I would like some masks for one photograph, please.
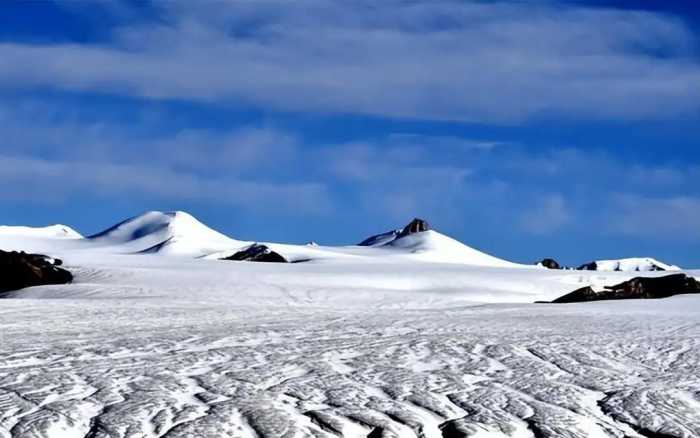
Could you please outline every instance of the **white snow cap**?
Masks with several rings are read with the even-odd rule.
[[[128,219],[113,226],[104,231],[89,237],[91,240],[108,245],[118,245],[126,252],[142,252],[200,256],[232,247],[240,247],[241,243],[208,227],[186,212],[180,211],[166,212],[150,211],[141,215]]]

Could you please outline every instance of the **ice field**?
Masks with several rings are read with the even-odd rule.
[[[533,304],[587,285],[616,283],[640,274],[636,272],[559,271],[513,264],[479,252],[436,232],[423,232],[388,247],[341,247],[269,245],[291,259],[310,260],[302,263],[257,263],[216,260],[215,256],[248,244],[195,227],[195,231],[157,215],[130,228],[115,229],[94,239],[84,239],[63,227],[37,232],[0,229],[0,248],[48,253],[61,258],[75,276],[73,284],[35,287],[5,294],[0,301],[0,437],[572,437],[699,437],[700,425],[700,295],[683,295],[661,300],[629,300],[571,304]]]

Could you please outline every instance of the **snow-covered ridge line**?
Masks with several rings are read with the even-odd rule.
[[[258,242],[280,255],[289,262],[325,262],[352,261],[370,263],[390,261],[452,263],[494,267],[528,267],[497,258],[479,251],[429,228],[426,221],[415,219],[404,228],[394,232],[384,233],[385,238],[371,238],[359,245],[341,246],[298,245],[269,242]],[[81,241],[84,248],[110,253],[125,254],[152,254],[213,259],[225,259],[255,243],[234,239],[210,228],[186,212],[178,211],[168,212],[151,211],[125,220]],[[49,250],[53,247],[62,250],[59,242],[46,245]],[[46,234],[41,237],[49,238],[54,236]]]
[[[670,265],[650,257],[645,257],[643,258],[629,258],[613,260],[598,260],[589,264],[593,269],[589,270],[606,271],[642,272],[657,271],[678,271],[682,269],[678,266]]]
[[[229,259],[235,254],[257,243],[280,255],[279,259],[291,262],[356,262],[360,263],[405,262],[453,263],[477,266],[507,268],[532,268],[532,266],[513,263],[476,250],[450,237],[431,229],[426,221],[416,218],[403,228],[399,228],[372,236],[355,245],[343,246],[299,245],[260,241],[246,241],[238,240],[212,229],[185,211],[149,211],[140,215],[126,219],[96,234],[84,238],[70,227],[63,225],[54,225],[42,228],[0,226],[0,246],[5,249],[31,250],[48,252],[82,248],[103,253],[126,254],[150,254],[211,259]],[[652,258],[630,258],[617,260],[600,260],[580,266],[578,270],[639,272],[660,271],[680,271],[680,267],[664,263]],[[38,240],[45,243],[37,244]]]
[[[370,246],[353,245],[345,246],[295,245],[237,240],[211,229],[187,213],[153,211],[125,220],[89,238],[68,239],[51,237],[40,238],[0,233],[0,249],[45,254],[63,259],[76,276],[75,283],[61,290],[60,296],[93,297],[131,296],[136,290],[139,296],[157,295],[180,299],[234,300],[238,303],[262,303],[278,305],[306,303],[328,306],[356,306],[380,302],[393,306],[433,306],[437,303],[519,302],[549,301],[587,285],[594,288],[618,284],[640,274],[627,272],[604,272],[542,269],[532,265],[519,265],[481,252],[429,228],[423,221],[414,221],[391,235],[391,239],[375,239]],[[249,259],[232,256],[254,244],[262,245],[282,257],[269,257],[266,261],[279,261],[273,267],[268,263],[249,263]],[[57,290],[47,287],[21,291],[21,297],[56,297]],[[647,272],[643,276],[660,276],[662,272]]]
[[[70,227],[62,224],[49,225],[51,226],[42,227],[14,226],[0,225],[0,236],[3,235],[24,236],[32,238],[50,238],[73,239],[79,239],[84,237],[82,235]]]
[[[557,270],[561,269],[568,270],[598,271],[609,272],[646,272],[669,271],[679,271],[683,269],[679,266],[667,264],[651,257],[644,257],[642,258],[630,258],[606,260],[599,260],[583,264],[575,268],[571,267],[561,266],[556,260],[549,258],[543,260],[537,263],[537,266]]]

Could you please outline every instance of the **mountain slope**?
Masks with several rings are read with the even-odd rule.
[[[399,250],[411,258],[423,261],[447,263],[459,263],[478,266],[505,267],[526,267],[521,265],[498,258],[474,249],[452,238],[432,230],[428,230],[397,238],[388,243],[381,246],[383,248]]]
[[[456,240],[431,229],[428,223],[424,219],[415,218],[402,229],[393,230],[367,238],[358,245],[381,250],[393,250],[394,255],[400,255],[421,261],[447,263],[458,263],[479,266],[504,267],[524,267],[524,266],[497,258],[472,248]]]

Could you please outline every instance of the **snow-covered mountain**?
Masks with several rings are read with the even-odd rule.
[[[501,259],[479,251],[456,240],[433,230],[429,230],[415,233],[400,237],[374,248],[391,249],[410,254],[411,258],[422,261],[450,263],[461,263],[478,266],[505,267],[524,267],[518,264]]]
[[[30,238],[49,238],[72,239],[79,239],[83,237],[82,235],[70,227],[61,224],[49,225],[51,226],[41,227],[13,226],[0,226],[0,235],[13,236],[24,236]]]
[[[496,267],[520,267],[524,266],[494,257],[471,248],[454,239],[429,229],[424,220],[418,226],[414,220],[403,229],[383,234],[386,238],[374,236],[359,245],[343,246],[300,245],[260,242],[287,260],[294,262],[306,261],[325,262],[342,261],[350,259],[359,262],[381,262],[401,260],[420,262],[454,263]],[[145,253],[218,259],[227,258],[256,242],[241,241],[229,237],[208,227],[186,212],[165,212],[151,211],[128,219],[88,238],[91,243],[105,249],[120,253]]]
[[[0,226],[0,244],[4,243],[5,249],[40,250],[45,247],[47,252],[59,251],[63,248],[75,249],[98,250],[103,253],[142,253],[162,255],[214,259],[224,259],[257,242],[237,240],[210,228],[188,213],[181,211],[166,212],[150,211],[118,223],[99,233],[84,238],[76,231],[65,225],[56,225],[40,228],[13,226]],[[358,263],[415,262],[450,263],[489,267],[521,268],[529,266],[507,261],[474,249],[450,237],[430,229],[427,222],[416,218],[405,227],[372,236],[354,246],[297,245],[268,242],[259,242],[291,262],[345,262],[351,260]],[[682,269],[651,258],[630,258],[617,260],[600,260],[581,266],[580,270],[638,272],[661,271],[676,271]],[[41,246],[42,239],[53,243]]]
[[[87,237],[91,242],[104,246],[111,247],[120,252],[133,252],[188,256],[202,256],[231,247],[239,247],[244,244],[208,227],[186,212],[181,211],[169,212],[150,211],[141,215],[133,217],[117,224],[97,234]]]
[[[416,218],[402,229],[398,229],[372,236],[362,241],[358,246],[404,253],[417,261],[423,261],[447,263],[461,263],[478,266],[505,267],[523,267],[523,265],[516,264],[487,254],[470,247],[452,238],[431,229],[426,221]]]
[[[628,280],[642,272],[647,276],[664,275],[659,270],[676,270],[680,268],[651,259],[602,260],[586,267],[593,270],[544,269],[531,265],[521,265],[481,252],[430,228],[424,220],[415,219],[405,227],[370,237],[360,244],[346,246],[302,245],[237,240],[210,228],[189,214],[181,211],[169,212],[150,211],[123,221],[97,234],[84,238],[62,225],[38,230],[20,227],[0,227],[0,249],[40,253],[63,259],[68,266],[78,267],[76,282],[70,289],[78,296],[108,293],[129,294],[136,287],[140,294],[156,293],[176,297],[214,294],[226,300],[235,289],[240,299],[253,302],[287,300],[301,291],[305,296],[313,292],[317,297],[353,305],[363,299],[376,300],[388,291],[412,291],[426,294],[410,298],[446,301],[509,302],[550,301],[572,291],[589,286],[597,291]],[[235,255],[252,247],[274,254],[270,261],[286,262],[271,266],[267,263],[251,263],[248,258]],[[83,290],[79,283],[103,282],[103,275],[120,286]],[[94,272],[99,272],[99,281],[93,279]],[[41,290],[22,293],[44,294]],[[81,269],[93,272],[85,277]],[[333,291],[343,291],[337,297]]]
[[[678,271],[682,269],[677,266],[664,263],[655,259],[646,257],[647,258],[630,258],[611,260],[599,260],[583,265],[578,269],[582,270],[605,271],[639,272],[662,271]]]

